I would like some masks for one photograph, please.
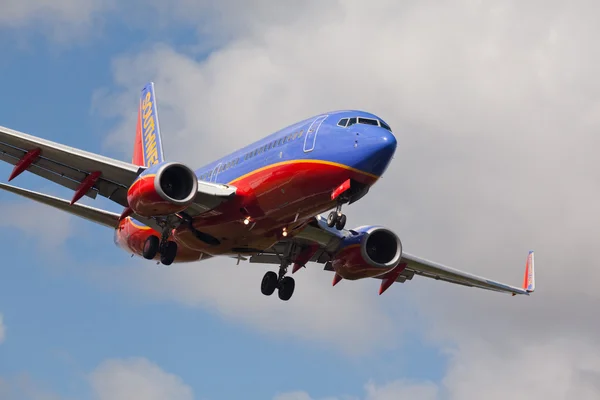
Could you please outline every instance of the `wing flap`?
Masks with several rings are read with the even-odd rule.
[[[79,182],[69,179],[64,176],[48,170],[42,168],[36,164],[32,164],[29,168],[25,169],[30,172],[43,178],[56,183],[72,190],[76,190],[79,185]],[[16,158],[4,152],[0,152],[0,160],[4,161],[10,164],[15,165],[19,160],[19,158]],[[91,198],[96,198],[98,191],[91,189],[85,195]]]
[[[119,214],[114,213],[85,205],[77,204],[70,205],[70,201],[56,197],[2,183],[0,183],[0,189],[7,191],[66,212],[110,228],[116,228],[119,223]]]

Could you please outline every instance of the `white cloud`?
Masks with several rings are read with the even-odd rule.
[[[600,392],[589,383],[572,385],[595,370],[568,356],[582,342],[590,355],[599,352],[597,321],[589,317],[600,304],[596,283],[600,278],[595,252],[600,223],[595,200],[600,193],[600,170],[595,153],[600,144],[596,131],[600,116],[600,91],[593,66],[600,62],[594,39],[600,34],[597,3],[530,2],[466,1],[447,3],[372,1],[367,8],[358,0],[323,4],[317,13],[293,11],[283,25],[268,18],[260,27],[240,16],[238,23],[253,35],[238,37],[203,61],[161,45],[139,54],[120,57],[114,64],[115,81],[123,90],[96,96],[96,105],[110,104],[123,121],[112,134],[110,145],[129,149],[133,139],[136,97],[142,84],[150,78],[156,82],[167,156],[195,165],[225,153],[301,118],[335,108],[362,108],[379,114],[389,122],[400,140],[397,155],[385,177],[359,204],[348,207],[349,225],[381,223],[398,230],[408,251],[492,278],[519,284],[527,252],[532,246],[537,252],[538,292],[530,298],[516,298],[420,279],[392,288],[381,298],[372,295],[376,282],[344,282],[334,289],[329,287],[330,275],[316,267],[299,273],[297,297],[287,304],[263,298],[258,292],[259,266],[224,267],[227,261],[173,268],[143,276],[136,274],[129,283],[147,292],[189,304],[210,307],[263,328],[270,315],[282,315],[289,327],[266,327],[335,342],[335,329],[355,332],[364,346],[385,341],[364,340],[365,332],[384,339],[394,329],[379,331],[378,325],[394,327],[391,317],[406,327],[425,320],[431,340],[453,343],[455,353],[445,382],[450,393],[469,398],[465,388],[492,377],[506,386],[497,392],[523,398],[544,398],[545,388],[537,384],[547,375],[563,377],[556,392],[576,397]],[[315,334],[296,327],[316,323]],[[419,320],[409,314],[406,303],[415,310]],[[341,322],[329,317],[343,312]]]
[[[322,398],[313,398],[307,392],[299,391],[284,393],[276,395],[272,400],[438,400],[438,388],[435,384],[427,382],[425,383],[414,382],[405,380],[399,380],[380,385],[376,384],[371,381],[364,386],[365,396],[357,397],[344,395]]]
[[[0,0],[0,28],[16,29],[27,28],[21,32],[30,32],[42,29],[47,36],[60,41],[70,41],[79,40],[89,34],[95,34],[100,20],[105,12],[112,10],[117,3],[113,0],[30,0],[26,1],[16,0]],[[15,40],[19,40],[19,36],[15,36]]]
[[[130,358],[128,359],[109,359],[104,361],[93,371],[88,376],[89,390],[94,400],[128,400],[133,398],[148,400],[161,400],[165,399],[176,400],[194,400],[194,395],[191,388],[183,382],[181,378],[165,371],[155,364],[144,358]],[[0,376],[0,399],[5,400],[64,400],[72,398],[51,391],[26,374],[22,374],[17,376],[7,377]]]
[[[0,344],[1,344],[5,341],[6,337],[6,326],[3,320],[3,316],[0,312]]]
[[[177,376],[164,371],[154,363],[142,358],[106,360],[95,369],[90,376],[90,383],[96,400],[128,400],[134,398],[149,400],[160,400],[164,399],[179,400],[194,400],[192,389]]]
[[[277,395],[274,398],[274,400],[312,400],[312,398],[305,392],[295,391],[297,392],[290,392]]]

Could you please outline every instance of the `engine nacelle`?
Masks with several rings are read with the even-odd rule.
[[[398,236],[390,230],[383,227],[375,226],[358,228],[350,231],[353,234],[345,239],[332,261],[332,266],[336,273],[345,279],[352,280],[380,276],[394,269],[400,262],[402,254],[402,245]]]
[[[127,198],[129,205],[133,211],[139,215],[148,217],[157,216],[163,216],[183,211],[192,203],[198,190],[198,181],[194,172],[186,166],[180,163],[169,162],[153,166],[143,172],[131,186],[128,191]]]

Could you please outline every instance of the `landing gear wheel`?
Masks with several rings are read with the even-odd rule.
[[[279,298],[284,301],[288,301],[292,296],[295,288],[295,282],[293,278],[288,276],[284,277],[283,278],[279,284],[278,293]]]
[[[337,230],[341,230],[344,229],[346,222],[346,215],[344,214],[342,214],[338,219],[335,224]]]
[[[167,265],[168,265],[172,264],[175,259],[177,252],[177,243],[170,241],[169,241],[165,243],[161,252],[161,260],[162,264]]]
[[[261,283],[261,291],[263,295],[268,296],[273,294],[278,285],[278,277],[276,273],[272,271],[268,271],[264,276]]]
[[[159,247],[159,238],[156,236],[152,235],[147,238],[144,244],[142,254],[144,258],[149,260],[153,259],[156,255],[158,251]]]
[[[338,219],[338,217],[337,212],[333,211],[328,215],[327,221],[327,225],[330,227],[334,227],[335,226]]]

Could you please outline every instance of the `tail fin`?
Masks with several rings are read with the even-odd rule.
[[[142,90],[138,112],[138,115],[132,163],[136,165],[149,167],[156,164],[163,162],[164,158],[159,126],[159,122],[156,103],[156,98],[153,82],[149,82]]]
[[[523,289],[532,294],[535,290],[535,282],[534,259],[534,251],[530,251],[527,258],[524,278],[523,285]]]

